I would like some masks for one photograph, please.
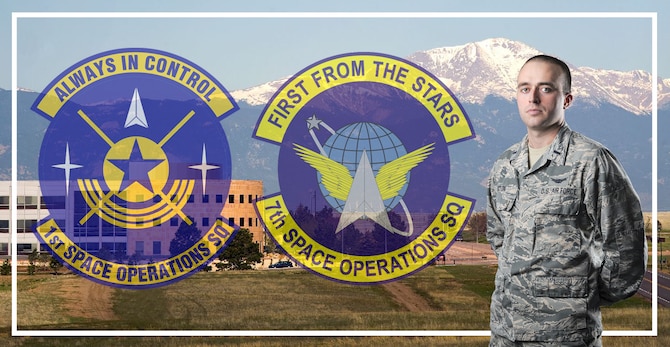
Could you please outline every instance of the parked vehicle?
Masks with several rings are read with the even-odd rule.
[[[269,268],[280,268],[293,267],[293,265],[291,261],[280,261],[276,263],[269,266]]]

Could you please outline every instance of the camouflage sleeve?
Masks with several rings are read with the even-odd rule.
[[[499,252],[502,246],[504,237],[504,226],[496,207],[495,187],[492,178],[494,174],[493,169],[488,180],[487,203],[487,223],[486,236],[497,258],[501,258]]]
[[[639,199],[622,167],[614,156],[607,149],[602,149],[600,154],[596,158],[591,171],[587,176],[585,191],[585,202],[588,212],[596,227],[596,232],[600,232],[602,248],[602,257],[594,257],[594,259],[602,259],[599,278],[599,291],[601,299],[601,304],[606,305],[628,298],[636,293],[642,281],[646,268],[647,255],[644,228],[644,222]]]

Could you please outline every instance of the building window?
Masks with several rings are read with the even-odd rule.
[[[239,226],[242,227],[244,226],[244,218],[242,217],[240,217],[239,220],[240,223]]]
[[[17,254],[30,254],[32,251],[32,244],[26,243],[20,243],[18,244],[17,245]]]
[[[248,196],[248,203],[252,203],[253,202],[252,197],[252,196],[250,193]]]
[[[10,201],[10,200],[9,196],[0,196],[0,209],[9,209]]]
[[[102,231],[108,232],[108,228],[104,228],[104,221],[100,219],[97,215],[92,215],[81,225],[75,222],[74,231],[74,236],[79,237],[96,237],[100,236],[101,232],[100,224],[103,223]],[[84,209],[75,211],[74,216],[77,221],[85,216]]]
[[[207,217],[203,217],[202,220],[202,226],[206,227],[209,226],[209,218]]]
[[[127,234],[126,228],[119,227],[105,221],[102,221],[101,228],[101,232],[102,236],[118,236],[125,237]],[[60,225],[65,225],[65,221],[63,219],[62,223],[57,223]]]
[[[144,241],[136,241],[135,244],[135,254],[142,255],[144,255]]]
[[[194,197],[193,195],[189,195],[188,198],[187,203],[193,203],[194,201]]]
[[[126,254],[126,243],[103,242],[102,245],[101,249],[104,249],[112,253],[115,257],[122,256]],[[108,259],[106,260],[110,260],[112,259]]]
[[[234,218],[232,217],[231,216],[228,220],[229,227],[230,226],[234,226]]]
[[[175,217],[170,219],[170,226],[177,226],[179,225],[179,221],[178,218]]]
[[[244,203],[244,196],[245,195],[241,194],[239,196],[239,203],[242,203],[240,204]]]
[[[9,220],[0,220],[0,233],[8,233],[9,231]]]
[[[9,255],[9,250],[8,243],[0,243],[0,255]]]
[[[223,196],[221,194],[217,194],[216,197],[216,203],[223,203]]]
[[[38,200],[39,200],[37,196],[18,196],[17,199],[17,209],[37,209],[38,205]]]
[[[17,220],[17,233],[28,233],[32,232],[33,225],[34,226],[37,222],[37,220]]]
[[[57,210],[61,210],[65,209],[66,203],[65,196],[43,196],[41,199],[41,209]],[[0,201],[0,209],[2,209],[2,205]],[[1,196],[0,199],[1,202]]]
[[[203,195],[202,198],[202,203],[209,203],[209,195],[205,194],[207,195]]]
[[[253,224],[252,223],[252,219],[250,216],[248,219],[248,225],[250,228]]]
[[[234,194],[233,196],[232,194],[228,196],[228,203],[234,203]]]
[[[153,254],[156,255],[160,255],[161,253],[161,242],[159,241],[153,241]]]

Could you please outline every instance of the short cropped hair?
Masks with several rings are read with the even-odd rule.
[[[530,58],[524,63],[524,66],[529,62],[536,60],[556,65],[562,70],[564,82],[563,85],[564,90],[562,91],[566,94],[571,93],[571,75],[570,70],[566,63],[559,59],[555,57],[541,54],[542,55],[537,55]]]

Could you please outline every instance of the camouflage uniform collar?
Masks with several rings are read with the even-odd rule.
[[[559,131],[556,136],[550,147],[545,154],[546,159],[551,161],[556,164],[561,166],[565,165],[567,154],[567,150],[569,146],[569,142],[572,136],[572,131],[567,124],[564,124]]]
[[[568,145],[573,132],[566,123],[559,130],[555,138],[542,158],[534,165],[533,169],[541,167],[545,165],[547,160],[559,165],[565,165]],[[516,147],[516,151],[510,158],[510,164],[521,174],[530,173],[528,166],[528,135],[525,135],[521,142]]]

